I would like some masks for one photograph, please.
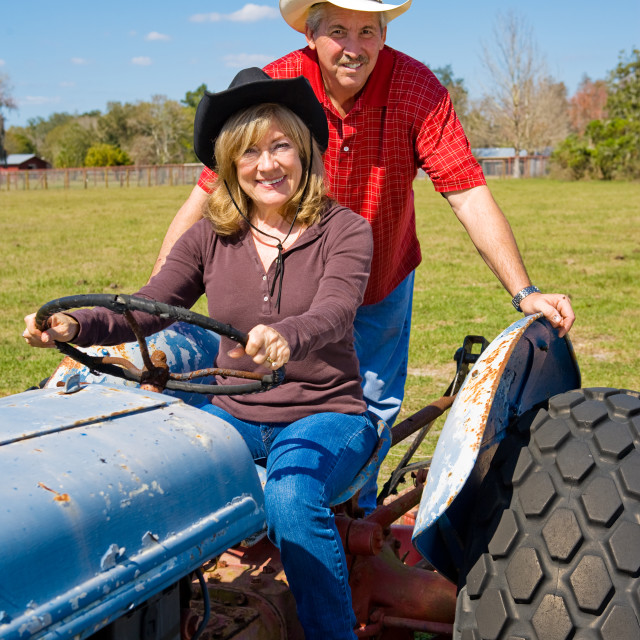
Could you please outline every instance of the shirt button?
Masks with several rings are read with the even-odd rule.
[[[266,302],[267,302],[269,298],[267,297],[269,296],[264,296],[263,300]]]
[[[342,149],[346,152],[348,152],[349,151],[349,147],[347,146],[346,146]]]
[[[263,281],[267,279],[267,276],[265,275],[263,275],[262,278]]]

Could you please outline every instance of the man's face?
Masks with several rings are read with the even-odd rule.
[[[384,45],[386,37],[386,29],[380,30],[379,13],[347,10],[327,3],[327,10],[318,30],[314,33],[307,28],[306,36],[309,47],[317,51],[320,66],[327,91],[332,98],[339,100],[356,96],[362,89],[374,68],[380,51]]]

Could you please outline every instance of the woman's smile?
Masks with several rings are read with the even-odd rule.
[[[290,198],[296,193],[302,178],[302,164],[297,149],[292,141],[283,132],[276,121],[270,127],[262,139],[244,151],[236,164],[239,185],[250,199],[255,213],[262,215],[281,211]]]

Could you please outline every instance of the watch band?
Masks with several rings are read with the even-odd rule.
[[[512,304],[516,310],[516,311],[521,312],[520,304],[524,298],[533,293],[538,293],[541,291],[535,286],[531,285],[526,287],[521,290],[514,296],[512,300]]]

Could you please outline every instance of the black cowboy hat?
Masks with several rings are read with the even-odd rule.
[[[215,142],[225,122],[233,115],[239,111],[254,105],[272,103],[283,105],[298,115],[310,130],[323,153],[328,146],[328,128],[326,116],[307,79],[302,76],[289,79],[273,79],[260,69],[253,67],[241,71],[235,76],[228,89],[217,93],[205,92],[197,108],[194,126],[194,149],[197,156],[206,166],[215,170]]]

